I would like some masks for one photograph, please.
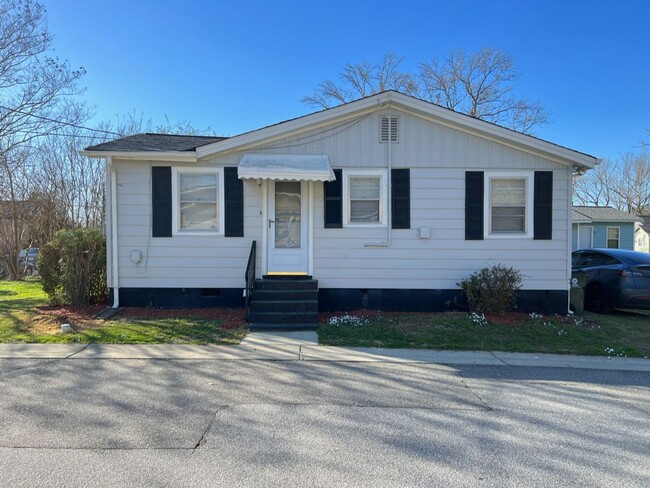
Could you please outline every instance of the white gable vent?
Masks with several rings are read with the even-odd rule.
[[[397,143],[399,139],[398,135],[398,126],[399,128],[398,120],[399,120],[397,116],[381,116],[380,133],[380,143],[387,143],[389,139],[389,132],[390,134],[390,143]]]

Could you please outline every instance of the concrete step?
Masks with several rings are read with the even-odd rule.
[[[256,295],[250,303],[250,312],[318,312],[318,300],[258,300]]]
[[[280,289],[258,289],[254,291],[253,299],[261,301],[273,301],[296,300],[318,300],[318,289],[312,289],[284,290]]]
[[[249,311],[247,315],[247,321],[249,324],[256,323],[290,324],[305,323],[317,324],[318,316],[318,312],[288,312],[284,311],[280,312],[261,312]]]
[[[274,323],[250,323],[248,328],[252,331],[312,331],[317,330],[319,324],[311,323],[286,323],[282,324]]]
[[[264,279],[262,280],[256,280],[253,284],[253,288],[254,292],[258,290],[318,290],[318,281],[311,279]]]

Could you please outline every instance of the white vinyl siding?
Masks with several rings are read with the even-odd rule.
[[[566,166],[498,142],[481,138],[451,127],[428,121],[410,113],[394,110],[399,119],[399,144],[390,144],[393,168],[460,168],[479,170],[543,170],[556,169],[563,170]],[[388,145],[379,141],[381,117],[372,113],[355,118],[264,143],[239,151],[234,151],[221,156],[215,156],[207,162],[220,166],[237,166],[245,153],[327,155],[331,166],[348,170],[386,167]]]
[[[225,237],[221,234],[205,233],[177,233],[168,239],[151,239],[151,166],[163,166],[166,162],[136,162],[113,160],[117,170],[119,247],[119,278],[121,287],[130,288],[144,287],[151,288],[244,288],[244,274],[252,241],[257,240],[257,275],[261,267],[261,226],[260,209],[262,204],[260,189],[255,181],[244,181],[244,237]],[[138,264],[131,263],[131,253],[134,249],[141,251],[143,256],[142,262]],[[195,168],[172,163],[174,167],[183,170]]]
[[[411,229],[391,230],[391,244],[387,247],[367,247],[368,243],[385,242],[388,234],[386,225],[345,226],[340,229],[325,229],[323,223],[323,184],[313,183],[313,275],[321,288],[456,289],[458,281],[484,266],[499,263],[513,266],[522,272],[524,290],[567,290],[570,273],[568,263],[571,168],[536,155],[404,112],[399,111],[400,144],[390,144],[392,168],[411,168]],[[327,155],[331,166],[343,169],[343,176],[357,172],[379,172],[387,179],[388,145],[379,142],[380,113],[372,113],[223,154],[190,166],[157,161],[152,163],[117,160],[118,184],[120,287],[202,287],[209,288],[244,287],[244,273],[252,240],[257,240],[257,276],[261,276],[262,236],[262,188],[253,180],[244,180],[244,238],[226,238],[221,235],[176,235],[169,239],[151,239],[151,165],[224,167],[238,165],[244,153]],[[481,241],[465,241],[464,236],[464,200],[465,170],[484,170],[496,176],[524,171],[532,178],[535,170],[553,170],[553,240],[491,238]],[[388,185],[383,183],[382,221],[386,221]],[[131,262],[131,250],[141,250],[145,259],[137,266]],[[418,239],[419,227],[429,227],[431,238]]]
[[[551,289],[566,290],[569,277],[568,256],[570,229],[567,215],[569,170],[554,171],[553,192],[553,240],[515,239],[488,239],[480,241],[464,241],[464,195],[465,175],[464,169],[411,169],[411,229],[393,230],[390,247],[368,247],[367,244],[386,241],[386,228],[350,227],[339,229],[323,229],[323,194],[321,185],[314,185],[314,277],[318,279],[320,288],[341,288],[360,289],[383,288],[412,289],[455,289],[460,280],[482,267],[500,263],[515,267],[522,272],[524,289],[537,290]],[[419,227],[429,227],[430,239],[418,239]]]

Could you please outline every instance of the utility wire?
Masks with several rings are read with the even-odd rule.
[[[99,129],[95,129],[88,127],[66,122],[61,121],[38,115],[7,107],[0,105],[0,109],[6,110],[10,112],[16,113],[55,123],[62,125],[95,132],[103,133],[107,134],[121,137],[123,135],[116,132]]]

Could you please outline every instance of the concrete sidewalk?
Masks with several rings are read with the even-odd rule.
[[[270,333],[254,332],[248,334],[241,344],[235,346],[223,345],[204,345],[132,344],[128,345],[108,344],[0,344],[0,359],[154,359],[304,361],[430,363],[452,365],[521,366],[590,369],[650,372],[650,360],[637,358],[557,355],[549,354],[493,352],[483,351],[454,351],[411,349],[393,349],[321,346],[317,344],[317,335],[311,332]]]

